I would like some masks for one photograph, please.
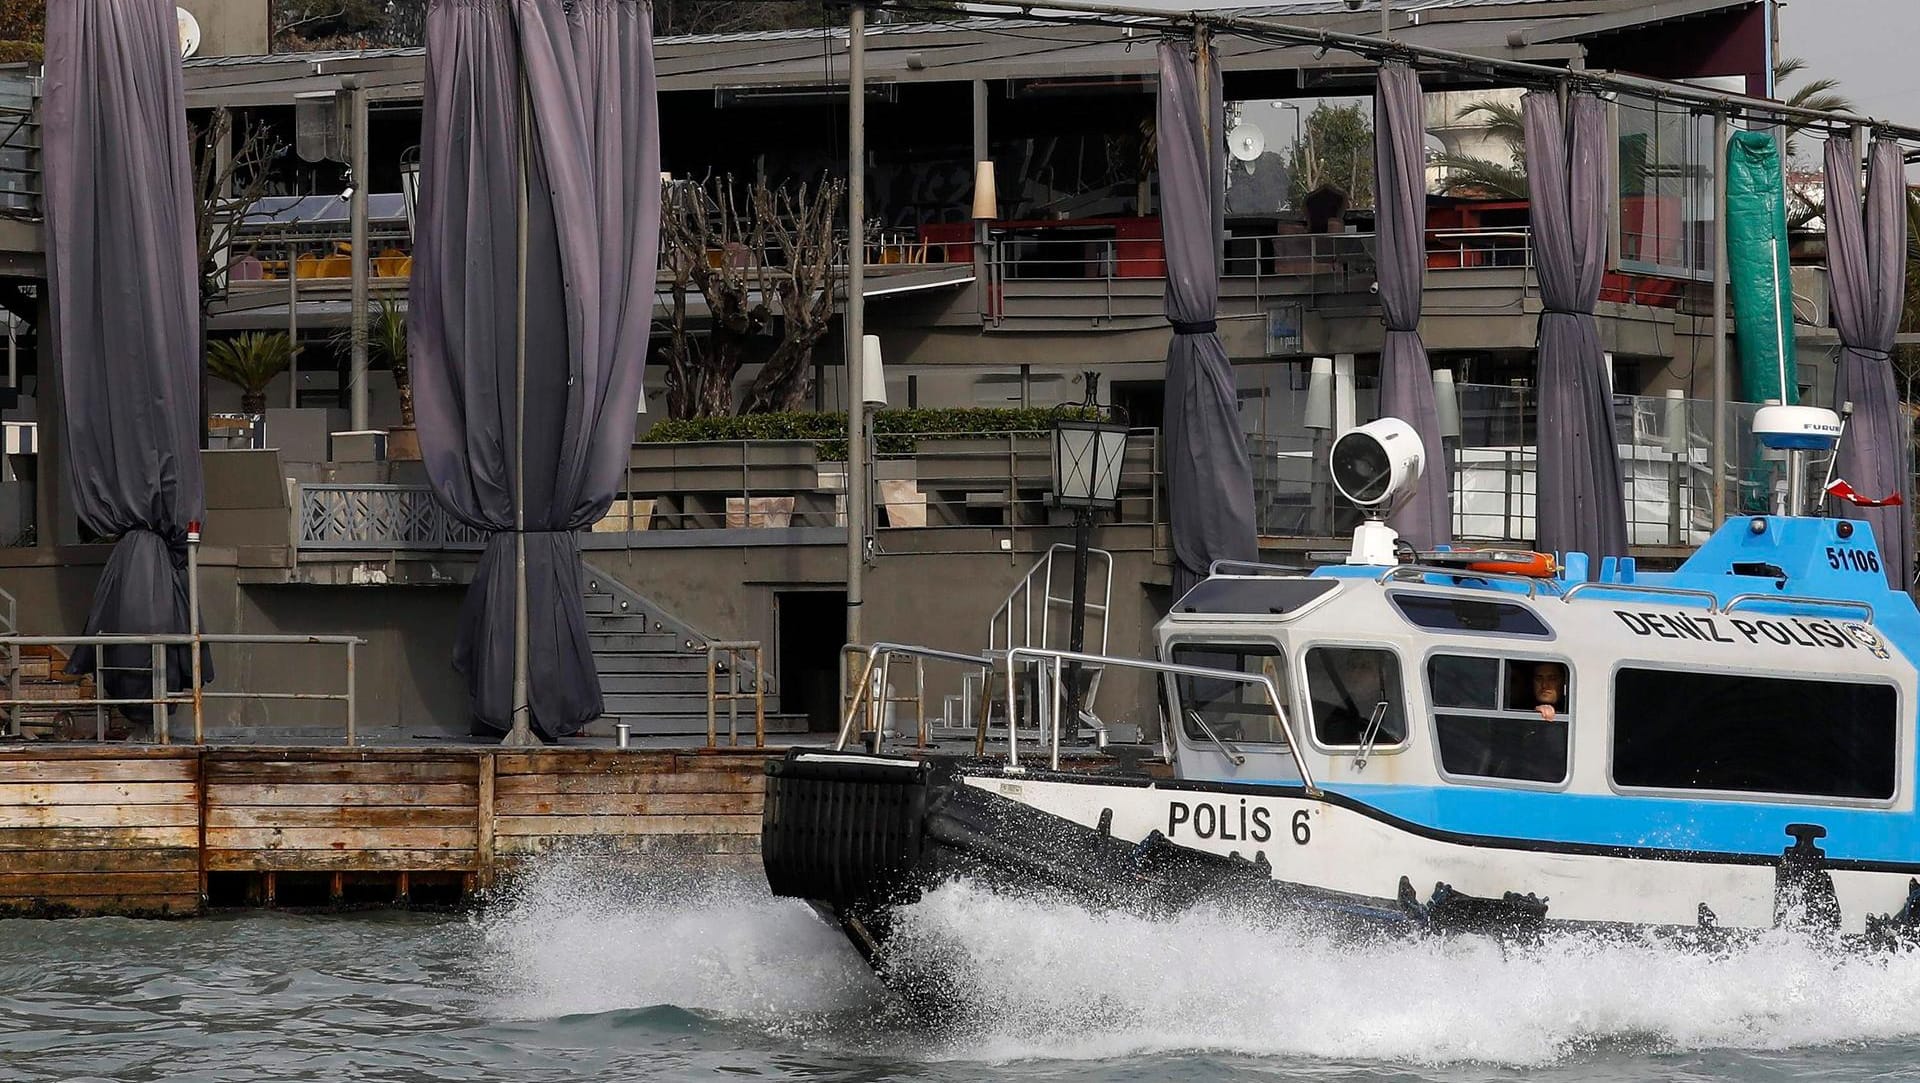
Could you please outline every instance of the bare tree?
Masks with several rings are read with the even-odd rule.
[[[765,292],[757,291],[765,239],[730,178],[666,184],[662,201],[662,236],[666,249],[666,270],[672,303],[667,354],[666,385],[669,415],[674,418],[717,416],[733,413],[733,382],[743,364],[750,337],[763,333],[773,317]],[[705,300],[709,313],[709,331],[702,337],[687,327],[687,300],[695,292]]]
[[[799,410],[811,396],[813,379],[812,352],[831,327],[835,305],[835,281],[845,244],[834,228],[846,186],[839,180],[828,180],[810,191],[804,182],[793,195],[785,189],[770,191],[763,178],[755,187],[753,203],[756,220],[777,245],[782,266],[761,276],[763,297],[769,290],[779,303],[780,341],[763,364],[741,408],[742,413]]]
[[[845,245],[834,227],[844,195],[844,182],[833,180],[792,192],[758,181],[744,198],[731,178],[710,178],[704,182],[670,183],[663,195],[662,235],[666,251],[665,280],[671,300],[666,379],[669,415],[676,418],[726,415],[734,412],[733,385],[746,361],[761,353],[762,366],[739,408],[743,414],[803,407],[812,390],[812,350],[832,326],[835,281]],[[704,336],[688,326],[687,300],[696,293],[705,300],[711,317]],[[772,333],[779,337],[769,352],[758,341]]]
[[[191,128],[191,166],[195,196],[195,228],[202,308],[222,291],[225,270],[219,257],[230,249],[249,208],[271,188],[270,162],[279,155],[279,146],[264,123],[250,125],[235,145],[233,115],[224,107],[214,109],[205,121]]]

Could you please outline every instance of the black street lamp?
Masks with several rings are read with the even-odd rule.
[[[1074,568],[1069,651],[1083,653],[1090,532],[1095,512],[1116,507],[1128,432],[1124,410],[1097,401],[1099,374],[1091,371],[1084,373],[1085,399],[1079,404],[1064,404],[1056,409],[1053,427],[1052,472],[1054,506],[1074,510]],[[1072,662],[1068,667],[1066,721],[1077,731],[1083,693],[1080,663]]]

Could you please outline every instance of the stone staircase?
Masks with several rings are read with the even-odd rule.
[[[613,737],[616,723],[626,722],[633,736],[704,736],[707,730],[706,637],[590,564],[586,565],[584,600],[592,649],[601,681],[605,713],[582,731],[585,736]],[[768,735],[806,732],[806,716],[779,713],[777,691],[769,684],[766,699]],[[753,703],[748,699],[740,704],[742,744],[752,744]],[[716,708],[718,739],[724,745],[728,723],[727,702],[721,701]],[[724,655],[716,684],[724,693],[730,686]],[[758,675],[746,664],[739,680],[744,691]]]

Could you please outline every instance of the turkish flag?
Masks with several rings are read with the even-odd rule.
[[[1869,498],[1858,493],[1843,479],[1836,479],[1825,489],[1826,493],[1860,507],[1879,507],[1900,506],[1903,502],[1898,490],[1881,499]]]

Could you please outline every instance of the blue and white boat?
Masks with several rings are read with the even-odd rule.
[[[1156,630],[1157,660],[1012,650],[1000,673],[1034,673],[1042,743],[1015,728],[992,754],[945,757],[857,746],[852,719],[836,751],[796,751],[770,768],[762,853],[772,889],[813,901],[880,963],[891,910],[947,876],[961,875],[1048,886],[1099,903],[1171,908],[1226,894],[1382,926],[1428,929],[1636,928],[1725,936],[1787,924],[1854,940],[1905,941],[1920,925],[1920,821],[1915,812],[1920,615],[1906,593],[1891,589],[1867,523],[1800,513],[1810,450],[1832,450],[1842,427],[1831,411],[1781,406],[1762,411],[1763,440],[1789,453],[1787,513],[1729,520],[1675,572],[1641,572],[1630,559],[1550,561],[1529,553],[1407,553],[1382,520],[1421,467],[1413,432],[1391,418],[1348,434],[1333,449],[1334,480],[1353,501],[1374,510],[1343,562],[1301,574],[1255,566],[1222,567],[1181,599]],[[1152,670],[1162,683],[1162,769],[1126,771],[1062,756],[1057,693],[1068,665]]]

